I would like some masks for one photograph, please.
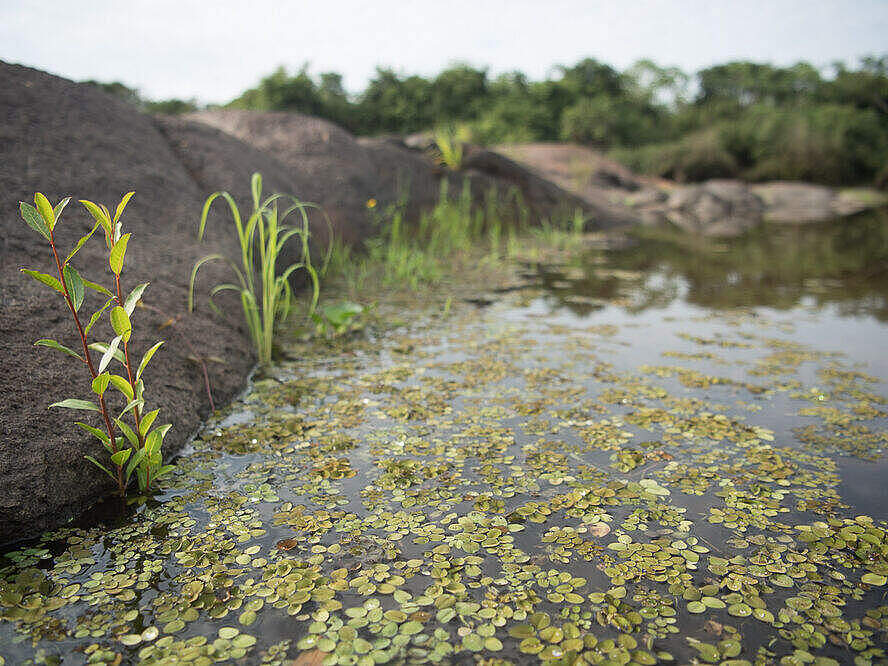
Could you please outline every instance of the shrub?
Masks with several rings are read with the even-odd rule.
[[[82,351],[78,352],[52,339],[39,339],[34,345],[49,347],[77,359],[87,367],[91,380],[91,387],[99,402],[70,397],[50,406],[98,412],[102,415],[105,431],[82,422],[75,424],[99,439],[110,456],[110,465],[116,472],[92,456],[84,456],[117,483],[120,496],[124,495],[132,475],[136,473],[140,489],[146,493],[156,480],[170,471],[172,466],[163,466],[161,446],[170,424],[151,429],[160,410],[145,411],[143,371],[163,342],[158,342],[146,351],[137,367],[133,364],[129,344],[133,330],[131,316],[148,283],[139,284],[124,299],[121,280],[130,233],[122,234],[121,215],[134,192],[129,192],[120,202],[113,217],[105,206],[85,200],[80,201],[96,221],[89,233],[81,237],[65,258],[61,259],[55,240],[55,228],[70,198],[65,198],[53,207],[42,193],[34,194],[35,206],[21,201],[19,210],[26,223],[47,240],[54,258],[57,277],[29,269],[20,269],[26,274],[57,292],[62,296],[75,324]],[[115,280],[111,289],[83,278],[71,263],[76,254],[101,226],[108,251],[108,263]],[[110,324],[116,335],[108,344],[88,342],[89,333],[110,307]],[[85,327],[79,316],[87,289],[97,292],[107,299],[102,307],[92,314]],[[117,416],[113,416],[104,394],[111,387],[123,394],[126,405]],[[126,376],[114,374],[107,369],[116,360],[126,371]],[[93,360],[92,351],[103,353],[98,363]],[[126,416],[131,416],[131,423],[126,422]]]

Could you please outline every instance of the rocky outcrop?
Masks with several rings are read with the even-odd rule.
[[[766,222],[800,223],[824,221],[858,213],[870,208],[888,203],[888,197],[883,193],[867,189],[854,189],[840,190],[830,187],[798,182],[777,181],[769,183],[750,185],[751,191],[762,200],[765,208],[764,217]]]
[[[697,185],[681,186],[674,188],[665,202],[655,204],[653,211],[659,212],[670,222],[687,232],[710,237],[726,237],[737,236],[761,223],[763,207],[761,200],[753,194],[745,183],[733,180],[712,180]]]
[[[866,188],[844,190],[804,183],[782,182],[751,184],[730,180],[713,180],[691,185],[681,185],[667,181],[639,176],[594,150],[578,145],[538,143],[501,146],[497,149],[587,201],[614,211],[639,223],[651,225],[671,223],[689,232],[711,236],[735,236],[763,222],[802,223],[835,219],[888,203],[888,195]]]

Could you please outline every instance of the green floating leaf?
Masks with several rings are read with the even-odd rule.
[[[79,399],[67,399],[62,401],[51,404],[50,407],[56,407],[94,411],[98,412],[102,410],[94,403],[90,401]]]
[[[876,586],[881,586],[885,585],[888,581],[888,577],[884,575],[878,574],[871,572],[867,572],[861,576],[861,581],[869,585]]]
[[[66,346],[62,345],[56,341],[51,339],[40,339],[33,344],[36,346],[43,346],[58,350],[83,362],[82,356]]]
[[[21,271],[38,281],[52,288],[60,293],[64,294],[64,290],[60,282],[54,277],[50,275],[36,271],[22,268]]]
[[[109,262],[112,272],[119,276],[122,271],[127,245],[131,234],[127,233],[120,238],[114,245],[111,250],[109,257]]]
[[[46,240],[50,240],[50,232],[36,208],[25,202],[20,202],[20,212],[22,217],[29,226],[43,236]]]
[[[71,298],[75,312],[78,311],[84,299],[85,287],[84,283],[78,272],[71,265],[65,265],[63,269],[63,274],[70,298]]]

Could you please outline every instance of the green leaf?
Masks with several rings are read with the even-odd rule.
[[[143,415],[140,424],[140,434],[144,437],[148,431],[158,415],[160,410],[159,409],[155,409]]]
[[[104,311],[110,306],[113,301],[113,298],[109,298],[109,299],[100,310],[94,313],[91,317],[89,322],[84,330],[84,336],[88,335],[90,330],[99,319]]]
[[[136,374],[136,378],[139,379],[148,363],[156,352],[164,343],[164,341],[159,341],[149,349],[145,352],[139,365]]]
[[[36,271],[22,268],[20,271],[30,276],[36,280],[54,289],[60,293],[64,294],[64,290],[60,282],[54,277],[50,275]]]
[[[110,318],[112,326],[116,334],[126,343],[129,341],[132,330],[131,322],[129,316],[124,308],[116,305],[110,312]]]
[[[70,298],[72,300],[75,312],[79,310],[84,298],[84,283],[78,272],[70,265],[63,266],[63,274]]]
[[[116,480],[116,477],[104,466],[100,463],[94,458],[91,456],[87,455],[83,457],[91,462],[107,474],[112,480]]]
[[[103,372],[93,379],[92,384],[92,391],[98,395],[103,395],[109,385],[110,377],[109,373]]]
[[[91,201],[85,200],[80,200],[80,202],[88,211],[98,223],[102,225],[106,233],[110,235],[112,231],[112,223],[110,217],[101,208]]]
[[[100,412],[100,408],[93,402],[79,399],[68,399],[51,404],[50,407],[58,407],[72,409],[76,409]]]
[[[20,212],[22,217],[29,226],[43,236],[46,240],[50,240],[50,232],[45,223],[36,209],[28,203],[20,202]]]
[[[134,191],[131,191],[124,195],[124,196],[118,205],[113,220],[115,223],[118,221],[130,199],[135,193]]]
[[[134,395],[133,388],[126,379],[119,375],[110,375],[110,382],[122,393],[123,393],[128,400],[134,400]]]
[[[115,422],[126,437],[133,446],[137,448],[139,447],[139,439],[131,428],[124,421],[119,418],[116,418]]]
[[[103,372],[113,358],[125,365],[125,358],[122,352],[118,349],[121,339],[119,336],[112,339],[110,346],[103,343],[94,343],[89,346],[92,349],[103,352],[103,354],[98,368],[99,372]]]
[[[113,293],[103,286],[85,279],[81,279],[86,287],[103,294],[111,298],[115,297]]]
[[[111,460],[116,466],[120,466],[124,464],[129,458],[132,453],[132,449],[123,449],[111,455]]]
[[[148,434],[145,439],[145,448],[149,455],[160,449],[162,442],[162,437],[159,429],[156,429]]]
[[[148,287],[149,283],[142,283],[134,288],[127,297],[123,306],[129,316],[131,317],[139,300],[147,287]]]
[[[89,239],[94,233],[101,224],[98,221],[92,228],[90,232],[79,239],[75,246],[67,256],[65,259],[64,264],[67,264],[82,247]]]
[[[131,458],[125,472],[125,481],[128,483],[131,476],[133,472],[137,467],[143,458],[145,454],[145,448],[136,451],[135,455]]]
[[[109,257],[109,264],[112,271],[119,276],[122,271],[128,241],[131,235],[132,234],[127,233],[120,238],[114,245],[111,250]]]
[[[50,232],[53,230],[56,221],[53,209],[46,196],[39,192],[35,194],[35,203],[38,211]]]
[[[123,417],[126,413],[135,408],[140,408],[144,406],[144,401],[140,399],[134,399],[128,403],[121,411],[119,417]]]
[[[83,362],[83,358],[76,352],[52,339],[40,339],[33,344],[36,346],[43,346],[58,350],[75,358]]]
[[[165,465],[155,472],[154,477],[155,480],[159,479],[164,476],[165,476],[170,472],[175,469],[175,465]]]
[[[65,197],[54,207],[53,212],[55,219],[58,220],[63,210],[67,206],[71,199],[71,197]]]
[[[110,449],[110,439],[108,435],[102,431],[94,427],[78,421],[74,423],[86,431],[92,434],[103,443],[106,447]]]

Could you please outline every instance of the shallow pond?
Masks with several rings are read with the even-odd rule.
[[[888,217],[876,214],[833,225],[765,228],[746,238],[716,244],[660,235],[636,243],[600,238],[551,262],[525,264],[498,290],[487,288],[470,298],[425,293],[415,304],[380,305],[361,331],[334,339],[290,340],[281,364],[256,379],[250,391],[203,432],[159,496],[116,525],[61,530],[5,555],[0,572],[0,651],[9,663],[441,663],[747,663],[826,664],[883,662],[888,624],[888,491],[884,450],[888,442]],[[601,251],[596,243],[625,246]]]

